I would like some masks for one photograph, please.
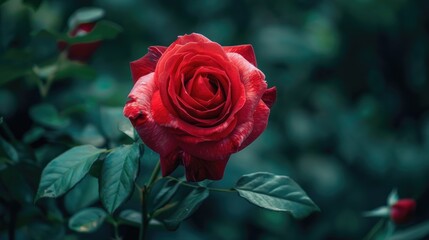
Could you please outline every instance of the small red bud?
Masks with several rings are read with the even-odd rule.
[[[74,44],[69,47],[67,53],[68,58],[71,60],[83,61],[84,62],[88,60],[94,53],[101,43],[101,41],[94,41],[94,42]],[[81,23],[71,30],[72,31],[68,34],[72,37],[82,36],[87,34],[92,31],[96,24],[97,23]],[[63,50],[67,47],[67,43],[60,41],[58,44],[58,49]]]
[[[407,222],[411,217],[414,212],[416,207],[416,203],[415,200],[411,199],[399,199],[395,204],[391,206],[390,216],[392,221],[397,224],[399,224]]]

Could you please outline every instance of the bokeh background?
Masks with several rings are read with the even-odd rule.
[[[16,62],[16,66],[31,67],[59,54],[56,42],[49,38],[37,37],[32,33],[42,29],[67,32],[67,18],[79,8],[92,6],[104,9],[106,14],[104,18],[120,25],[123,31],[114,39],[104,41],[87,65],[97,74],[90,77],[74,77],[54,82],[47,98],[41,96],[32,78],[20,78],[0,84],[0,113],[18,139],[23,139],[36,126],[29,109],[40,103],[51,103],[62,114],[74,120],[67,130],[46,131],[43,137],[28,144],[37,154],[37,166],[21,166],[1,172],[0,238],[6,239],[7,225],[11,208],[19,212],[18,217],[31,216],[18,227],[17,239],[41,239],[45,236],[61,239],[66,235],[71,239],[107,239],[112,232],[108,225],[91,235],[75,235],[58,223],[53,224],[46,215],[59,214],[65,219],[71,215],[63,210],[65,199],[44,202],[41,211],[23,204],[31,201],[37,186],[41,167],[75,142],[106,143],[97,131],[99,122],[92,120],[110,121],[102,114],[122,107],[132,86],[129,62],[143,56],[151,45],[169,45],[180,34],[198,32],[223,45],[252,44],[255,50],[258,66],[265,74],[269,86],[278,86],[278,99],[272,110],[268,127],[261,137],[243,151],[233,155],[227,167],[224,179],[215,185],[229,187],[243,174],[259,171],[288,175],[300,184],[322,211],[301,220],[294,219],[287,214],[260,209],[231,193],[212,193],[196,213],[175,232],[151,231],[152,239],[363,239],[379,220],[375,218],[364,218],[361,213],[386,204],[387,195],[396,187],[400,196],[417,199],[416,214],[410,222],[399,228],[406,228],[429,219],[429,81],[428,76],[429,58],[429,1],[423,0],[287,0],[254,1],[250,0],[147,1],[115,0],[55,1],[43,0],[36,10],[18,0],[10,0],[0,4],[0,50],[2,71],[7,71],[12,60]],[[148,150],[140,173],[142,179],[149,174],[157,156]],[[121,228],[123,236],[130,239],[138,230],[131,228]],[[24,198],[15,203],[11,199],[11,195]],[[31,211],[40,212],[33,216]]]

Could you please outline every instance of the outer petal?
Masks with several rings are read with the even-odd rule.
[[[139,78],[152,72],[154,72],[158,61],[167,48],[168,47],[160,46],[152,46],[148,48],[148,53],[141,58],[130,63],[130,65],[132,76],[134,83],[136,83]]]
[[[267,125],[270,112],[270,110],[266,104],[262,101],[260,101],[253,115],[253,122],[254,120],[253,130],[251,133],[240,146],[239,151],[243,149],[253,142],[256,138],[260,136],[265,129]]]
[[[228,161],[228,158],[220,159],[217,161],[207,161],[203,159],[197,158],[186,153],[184,153],[183,158],[183,164],[185,168],[186,175],[187,181],[201,181],[207,179],[214,180],[218,180],[222,179],[226,165]]]
[[[97,49],[101,44],[101,41],[98,41],[94,42],[78,44],[71,45],[68,50],[68,58],[72,60],[75,60],[84,62],[90,59],[91,57]]]
[[[180,162],[182,153],[183,152],[178,149],[174,150],[176,151],[173,151],[169,154],[164,156],[160,156],[160,159],[162,174],[164,177],[169,175],[176,169]]]
[[[169,134],[165,129],[157,124],[154,120],[151,111],[151,100],[153,95],[157,90],[153,78],[154,74],[151,73],[142,77],[137,81],[129,95],[129,99],[124,108],[124,115],[129,118],[131,122],[139,134],[141,138],[150,148],[159,153],[162,157],[170,155],[177,147],[174,137]]]
[[[73,37],[74,37],[78,35],[81,36],[85,35],[93,30],[96,25],[96,22],[91,22],[87,23],[83,23],[79,24],[72,29],[72,31],[68,34]]]
[[[177,40],[170,45],[171,47],[177,44],[181,45],[185,45],[186,43],[193,42],[213,42],[201,34],[196,33],[192,33],[190,34],[186,34],[182,36],[178,36]]]
[[[249,44],[244,44],[246,45],[228,46],[223,47],[224,51],[228,53],[237,53],[239,54],[256,67],[257,65],[256,58],[253,47]]]
[[[274,103],[276,99],[276,94],[277,90],[276,87],[272,87],[268,89],[267,89],[263,95],[262,98],[262,100],[270,109]]]
[[[232,153],[237,152],[242,144],[245,140],[250,134],[253,128],[253,120],[251,119],[248,121],[237,125],[233,132],[227,137],[219,141],[210,141],[202,142],[194,144],[189,144],[182,142],[178,143],[181,148],[186,152],[196,157],[209,161],[219,161],[219,159],[225,159],[229,158]]]
[[[259,101],[267,89],[267,84],[265,80],[265,75],[257,68],[246,60],[240,55],[236,53],[227,53],[228,56],[232,63],[238,68],[241,78],[241,80],[244,85],[246,96],[246,104],[250,104],[250,111],[253,112],[253,110],[257,105]]]

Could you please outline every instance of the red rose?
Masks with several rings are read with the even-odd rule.
[[[231,154],[241,150],[251,143],[263,132],[266,127],[271,107],[276,97],[276,91],[275,87],[268,89],[264,75],[256,66],[256,61],[252,45],[244,45],[225,47],[211,41],[202,35],[193,33],[193,34],[181,36],[168,47],[156,46],[150,47],[148,53],[141,58],[131,63],[131,72],[135,84],[129,95],[129,100],[124,107],[124,115],[128,117],[146,145],[160,154],[161,167],[163,176],[169,175],[180,164],[184,165],[188,181],[200,181],[206,179],[218,180],[222,178],[226,164]]]
[[[70,46],[67,51],[67,55],[70,60],[82,61],[83,62],[87,61],[94,53],[101,43],[101,41],[94,41],[94,42],[74,44]],[[72,37],[83,36],[87,34],[92,31],[96,24],[92,22],[90,23],[82,23],[77,25],[70,31],[69,35]],[[59,42],[58,46],[60,50],[64,50],[67,46],[67,43],[62,41],[63,42]]]
[[[414,212],[416,205],[416,204],[415,200],[411,199],[399,199],[395,204],[391,206],[390,215],[391,218],[394,223],[399,224],[404,223],[409,220],[412,215]]]

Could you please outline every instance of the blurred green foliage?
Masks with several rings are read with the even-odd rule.
[[[278,0],[258,1],[254,0],[144,1],[120,0],[62,1],[29,1],[9,0],[0,2],[0,115],[11,131],[0,129],[0,239],[7,239],[9,219],[14,219],[17,239],[56,239],[107,239],[113,230],[104,224],[94,233],[75,235],[61,223],[84,206],[94,205],[96,197],[86,194],[97,188],[90,176],[63,198],[42,200],[37,206],[32,204],[42,168],[60,153],[77,144],[89,144],[112,147],[118,145],[120,138],[114,116],[120,116],[132,84],[128,63],[142,56],[150,45],[169,45],[180,34],[198,32],[223,45],[253,44],[259,68],[265,73],[268,85],[278,87],[278,98],[272,110],[269,125],[263,135],[246,149],[232,157],[220,186],[231,186],[243,174],[260,171],[289,175],[299,183],[322,210],[303,220],[294,220],[289,215],[255,208],[242,199],[225,193],[212,194],[189,221],[184,222],[176,232],[153,231],[152,238],[159,239],[361,239],[377,224],[377,219],[363,218],[362,212],[385,204],[386,197],[393,188],[397,188],[401,196],[415,198],[417,202],[416,217],[403,229],[429,219],[429,78],[429,1],[423,0],[333,0]],[[50,84],[49,92],[42,96],[41,87],[49,76],[49,67],[59,56],[56,40],[49,36],[37,33],[43,30],[60,33],[67,33],[67,19],[77,8],[95,6],[105,10],[105,18],[121,26],[122,30],[115,38],[104,41],[88,64],[65,61],[68,68]],[[155,153],[147,153],[140,170],[146,177],[158,158]],[[125,239],[133,239],[137,230],[133,228],[119,228]],[[83,206],[70,204],[69,195],[79,195],[81,191]],[[136,207],[134,201],[129,201],[128,205]],[[7,161],[22,160],[15,164]],[[91,174],[97,175],[96,167]]]

